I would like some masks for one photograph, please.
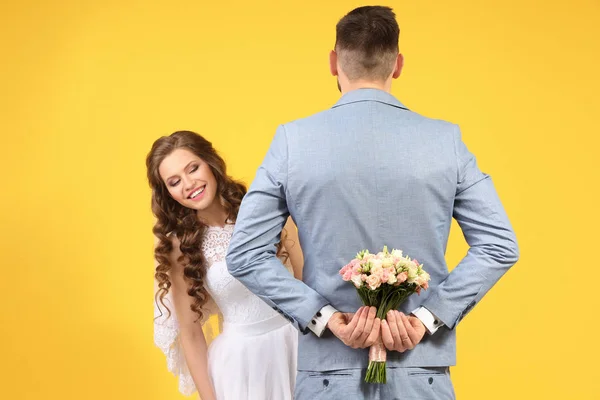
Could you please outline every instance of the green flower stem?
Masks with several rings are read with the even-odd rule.
[[[387,313],[391,310],[398,309],[403,302],[412,294],[415,292],[416,284],[410,284],[408,285],[394,286],[384,285],[374,291],[365,286],[357,290],[359,296],[364,305],[369,306],[373,306],[377,308],[377,317],[383,320],[386,319]],[[386,383],[386,362],[376,361],[370,361],[367,370],[365,378],[365,382],[370,383]]]
[[[373,361],[370,362],[366,372],[365,381],[367,383],[380,383],[385,384],[387,379],[386,374],[386,362],[377,362]]]

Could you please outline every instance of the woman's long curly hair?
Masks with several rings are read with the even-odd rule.
[[[242,199],[247,190],[244,184],[236,181],[227,175],[225,162],[218,154],[210,142],[198,134],[190,131],[178,131],[168,136],[162,137],[155,141],[146,159],[147,175],[152,192],[152,211],[157,219],[152,231],[159,241],[155,249],[155,257],[158,263],[155,273],[155,278],[158,283],[158,290],[154,298],[172,314],[163,301],[171,286],[169,272],[172,268],[169,257],[173,249],[173,235],[179,240],[181,255],[178,261],[184,266],[184,278],[189,284],[188,294],[195,299],[190,308],[198,315],[200,320],[203,316],[202,307],[207,301],[209,295],[204,285],[206,270],[206,262],[202,254],[201,248],[203,237],[206,227],[198,218],[195,210],[183,206],[172,198],[159,173],[159,167],[165,158],[175,150],[183,148],[190,151],[209,165],[217,183],[216,193],[231,222],[235,222]]]

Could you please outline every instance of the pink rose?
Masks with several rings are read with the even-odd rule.
[[[381,284],[381,280],[379,276],[375,275],[370,275],[369,277],[368,275],[366,282],[371,290],[374,290],[378,288]]]
[[[428,287],[429,274],[423,271],[422,274],[417,276],[415,280],[415,283],[425,289],[429,288]]]
[[[383,282],[387,282],[389,280],[390,272],[386,269],[384,269],[381,275],[381,281]]]
[[[353,273],[352,268],[351,270],[350,268],[346,270],[343,275],[343,280],[346,281],[350,281],[352,277]]]
[[[352,264],[350,263],[348,264],[343,267],[342,268],[339,272],[339,274],[343,276],[346,272],[346,271],[352,267]]]
[[[405,272],[403,272],[397,275],[397,281],[400,283],[402,283],[406,281],[408,277],[408,274]]]

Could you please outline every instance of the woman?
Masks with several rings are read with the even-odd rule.
[[[153,231],[158,240],[154,255],[158,263],[155,276],[158,286],[156,295],[155,342],[167,355],[169,369],[180,377],[180,390],[185,394],[190,394],[196,389],[203,400],[275,399],[279,400],[292,399],[296,368],[297,333],[288,321],[248,290],[228,273],[225,258],[240,203],[246,191],[246,187],[227,176],[225,163],[207,140],[193,132],[181,131],[159,139],[154,143],[146,161],[148,178],[152,191],[152,211],[157,219]],[[278,254],[284,262],[289,259],[295,276],[300,277],[303,260],[297,238],[295,226],[290,225],[282,233],[283,242],[278,245]],[[218,312],[222,313],[222,332],[209,346],[210,332],[205,333],[202,328],[209,315]]]

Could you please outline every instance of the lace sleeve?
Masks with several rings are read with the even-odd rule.
[[[154,310],[154,343],[166,356],[168,370],[178,377],[179,383],[179,391],[183,394],[189,396],[195,392],[196,388],[186,363],[183,348],[180,339],[180,332],[178,323],[172,302],[171,293],[168,293],[164,300],[165,305],[171,310],[171,315],[160,303],[155,301]],[[222,326],[222,318],[217,306],[211,298],[210,300],[203,308],[204,316],[201,321],[204,334],[208,346],[221,330]]]

